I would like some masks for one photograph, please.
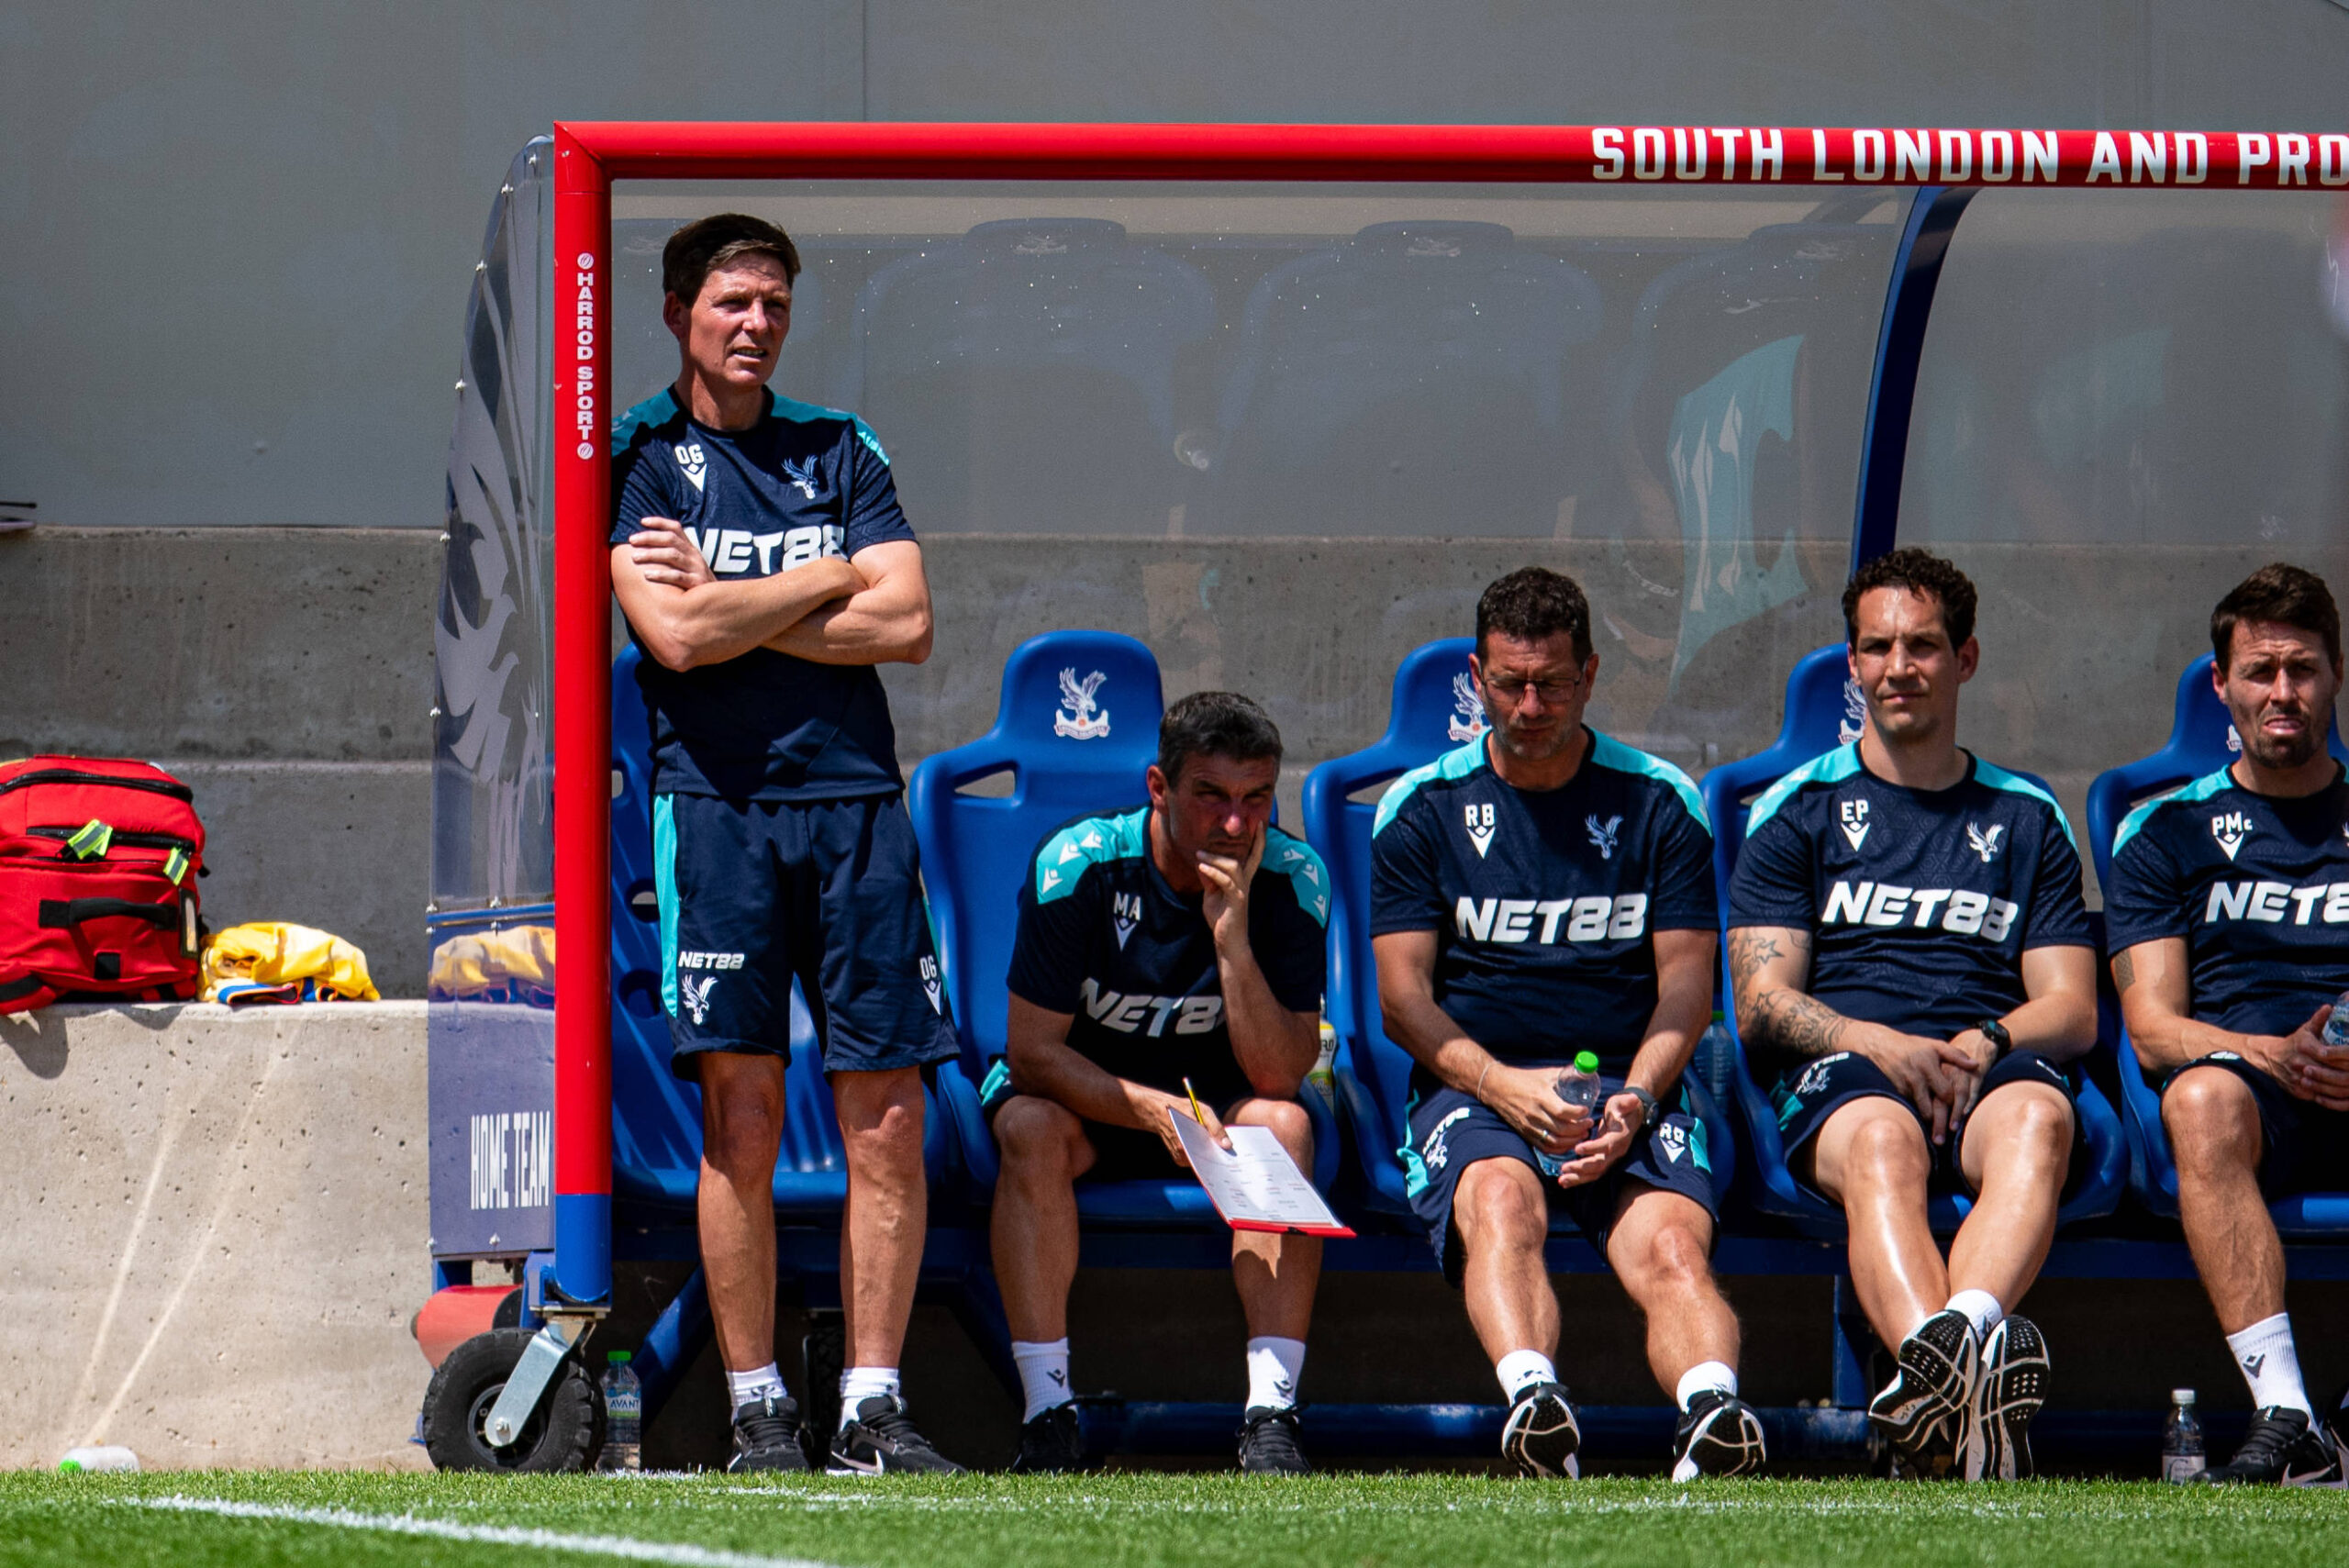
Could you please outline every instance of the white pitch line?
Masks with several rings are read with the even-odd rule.
[[[625,1536],[573,1534],[536,1529],[471,1525],[415,1516],[362,1513],[342,1508],[314,1508],[177,1496],[131,1501],[133,1507],[250,1519],[278,1520],[327,1527],[520,1547],[699,1568],[837,1568],[815,1560],[759,1555],[680,1543],[648,1540]]]

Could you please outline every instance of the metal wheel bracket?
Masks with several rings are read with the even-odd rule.
[[[588,1324],[584,1320],[567,1317],[549,1319],[530,1340],[504,1386],[485,1422],[484,1435],[493,1447],[511,1447],[544,1396],[563,1359],[582,1338]]]

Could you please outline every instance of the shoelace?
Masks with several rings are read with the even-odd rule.
[[[2299,1439],[2307,1429],[2295,1427],[2288,1421],[2273,1418],[2254,1417],[2245,1439],[2233,1462],[2239,1464],[2250,1459],[2264,1466],[2277,1462]]]
[[[1252,1423],[1244,1429],[1243,1438],[1249,1447],[1257,1450],[1267,1450],[1285,1455],[1301,1453],[1297,1439],[1297,1418],[1293,1410],[1285,1409]]]
[[[793,1423],[769,1408],[763,1408],[759,1413],[737,1418],[735,1425],[748,1447],[755,1449],[796,1443],[796,1438]]]
[[[869,1418],[859,1417],[858,1424],[902,1452],[928,1455],[936,1452],[912,1424],[903,1406],[896,1406]]]

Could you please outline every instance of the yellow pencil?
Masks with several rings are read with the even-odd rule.
[[[1186,1076],[1182,1081],[1190,1103],[1192,1114],[1196,1122],[1203,1128],[1205,1124],[1204,1115],[1189,1079]]]

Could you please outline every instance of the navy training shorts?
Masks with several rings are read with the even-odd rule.
[[[2160,1090],[2165,1096],[2182,1074],[2205,1066],[2230,1071],[2250,1087],[2256,1104],[2263,1137],[2258,1173],[2262,1195],[2273,1200],[2314,1191],[2337,1191],[2349,1184],[2349,1113],[2333,1111],[2297,1096],[2266,1071],[2234,1052],[2220,1051],[2182,1065],[2165,1078]]]
[[[796,978],[807,1001],[827,1071],[882,1071],[934,1064],[957,1055],[958,1041],[946,1012],[910,820],[896,795],[805,803],[745,801],[663,793],[654,801],[654,862],[663,959],[661,994],[673,1038],[672,1072],[697,1082],[696,1057],[710,1051],[790,1058],[790,992]]]
[[[1398,1152],[1405,1167],[1407,1194],[1446,1278],[1458,1286],[1465,1261],[1451,1215],[1460,1173],[1479,1160],[1512,1159],[1535,1171],[1552,1205],[1562,1208],[1603,1257],[1627,1180],[1688,1197],[1717,1220],[1719,1197],[1705,1130],[1684,1084],[1660,1104],[1661,1118],[1598,1180],[1564,1190],[1554,1184],[1555,1158],[1542,1155],[1495,1111],[1468,1093],[1446,1086],[1411,1103],[1408,1112],[1410,1143]],[[1623,1078],[1601,1074],[1603,1095],[1613,1095],[1623,1088]]]
[[[1928,1191],[1936,1194],[1970,1194],[1960,1162],[1964,1128],[1935,1150],[1930,1144],[1931,1124],[1876,1063],[1857,1052],[1842,1051],[1811,1060],[1799,1071],[1784,1073],[1769,1091],[1777,1116],[1783,1149],[1789,1165],[1800,1169],[1796,1157],[1837,1110],[1854,1100],[1874,1096],[1894,1099],[1909,1109],[1927,1137],[1933,1167]],[[2068,1196],[2086,1174],[2085,1135],[2076,1103],[2081,1076],[2077,1062],[2057,1063],[2031,1050],[2016,1049],[1992,1066],[1986,1075],[1976,1108],[1996,1091],[2016,1082],[2039,1082],[2059,1090],[2073,1107],[2073,1146],[2065,1192]],[[1833,1201],[1798,1175],[1804,1189],[1831,1206]]]

